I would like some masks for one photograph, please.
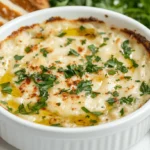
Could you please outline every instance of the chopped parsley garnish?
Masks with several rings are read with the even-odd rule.
[[[57,35],[58,37],[62,37],[66,35],[66,32],[62,32]]]
[[[130,56],[133,51],[131,47],[129,45],[129,40],[125,40],[122,44],[121,46],[123,50],[123,54],[125,58],[130,58]]]
[[[82,31],[86,29],[85,27],[81,25],[79,29]]]
[[[81,107],[82,110],[86,113],[90,113],[90,111],[85,107]]]
[[[95,61],[97,62],[101,61],[101,57],[97,56],[95,56]]]
[[[44,72],[48,72],[49,70],[53,70],[57,68],[54,66],[50,66],[49,68],[42,65],[40,67],[43,73]]]
[[[102,35],[106,34],[106,32],[99,32],[100,35]]]
[[[88,46],[88,48],[92,53],[93,55],[97,53],[98,52],[98,48],[94,45],[92,44]]]
[[[72,64],[74,65],[69,65],[68,64],[67,69],[63,70],[62,67],[60,70],[60,67],[58,71],[63,72],[64,72],[65,78],[70,78],[75,75],[80,76],[78,77],[82,77],[85,72],[84,73],[84,69],[82,65],[78,65]]]
[[[132,77],[130,76],[124,76],[124,79],[131,80],[132,80]]]
[[[121,105],[122,104],[124,103],[128,104],[132,104],[132,101],[133,103],[136,99],[130,95],[131,96],[126,97],[122,97],[120,100]]]
[[[30,113],[29,112],[28,113],[24,105],[25,104],[20,104],[18,108],[18,112],[17,110],[18,113],[26,115]]]
[[[130,61],[131,61],[134,68],[137,68],[139,65],[136,63],[134,59],[130,59]]]
[[[9,94],[13,93],[12,92],[12,87],[10,83],[11,82],[7,82],[7,83],[0,84],[2,93]]]
[[[70,49],[69,53],[67,54],[70,55],[79,56],[80,54],[76,51],[74,49]]]
[[[92,112],[85,107],[81,107],[81,108],[85,113],[89,113],[95,115],[95,116],[99,116],[103,114],[102,112],[96,111]]]
[[[140,86],[140,88],[141,96],[146,94],[150,94],[150,86],[144,82],[142,82]]]
[[[92,85],[93,85],[91,81],[89,80],[82,80],[82,82],[81,80],[77,86],[76,94],[77,92],[77,94],[83,91],[86,91],[86,94],[91,94],[92,90]]]
[[[122,53],[124,57],[124,58],[129,59],[132,63],[133,67],[137,68],[138,66],[138,64],[134,61],[136,60],[131,59],[130,56],[133,51],[134,51],[129,45],[129,40],[126,40],[122,43],[121,48],[123,49],[123,53]]]
[[[5,57],[0,57],[0,61],[1,60]]]
[[[31,52],[31,46],[30,48],[29,46],[25,48],[25,52],[27,53]]]
[[[115,90],[122,88],[122,86],[121,85],[117,85],[113,88],[115,88]]]
[[[25,80],[28,76],[26,73],[26,70],[25,69],[21,69],[17,71],[16,70],[15,75],[19,76],[18,77],[18,80],[14,82],[18,84]]]
[[[82,41],[81,39],[81,43],[82,45],[86,44],[86,39],[83,39]]]
[[[14,58],[16,61],[19,60],[21,60],[24,56],[15,55]]]
[[[96,73],[100,70],[102,70],[102,67],[97,66],[97,65],[90,63],[92,62],[87,62],[86,67],[86,72],[92,73]]]
[[[101,43],[103,44],[100,44],[99,48],[100,46],[100,48],[108,44],[105,43]]]
[[[106,37],[102,40],[104,40],[104,43],[110,39],[107,37]]]
[[[107,101],[108,104],[111,105],[112,105],[116,102],[114,98],[109,98]]]
[[[42,56],[47,57],[48,52],[45,48],[41,48],[43,49],[40,49],[40,52],[44,55]]]
[[[67,38],[67,41],[65,45],[66,46],[70,45],[75,39],[69,38]]]
[[[123,107],[120,111],[120,115],[123,116],[124,115],[124,111]]]
[[[91,92],[91,97],[94,98],[96,97],[101,93],[97,92]]]
[[[5,101],[0,101],[1,104],[5,105],[9,104]]]
[[[15,63],[14,68],[16,68],[20,65],[18,64],[16,64]]]
[[[108,70],[108,74],[111,75],[117,74],[115,73],[118,71],[115,70]]]
[[[122,62],[118,61],[117,59],[112,56],[111,57],[105,64],[105,66],[109,68],[113,68],[122,72],[123,73],[127,73],[128,71],[127,67],[124,66]]]
[[[61,127],[63,126],[59,123],[55,124],[51,124],[51,126],[56,127]]]
[[[111,93],[112,96],[117,97],[119,96],[119,93],[116,91],[115,91]]]

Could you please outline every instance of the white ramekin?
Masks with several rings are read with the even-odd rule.
[[[121,119],[105,124],[97,126],[92,127],[74,128],[61,128],[44,126],[32,123],[19,118],[0,107],[0,136],[10,144],[22,150],[123,150],[127,149],[138,141],[147,133],[150,128],[150,100],[145,105],[133,113]],[[60,7],[58,8],[52,8],[35,12],[16,19],[8,23],[0,28],[0,40],[5,38],[20,27],[27,25],[31,25],[34,23],[39,23],[53,16],[59,16],[71,19],[82,17],[88,17],[92,16],[104,21],[109,24],[122,28],[127,28],[131,30],[135,30],[139,33],[143,35],[150,41],[150,30],[141,24],[134,20],[121,14],[106,10],[102,9],[87,7]],[[108,15],[108,17],[105,16]]]

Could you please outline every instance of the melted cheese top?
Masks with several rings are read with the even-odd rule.
[[[5,40],[1,42],[0,53],[0,96],[1,98],[0,105],[12,113],[20,117],[33,122],[46,125],[69,127],[90,126],[105,123],[122,117],[136,110],[144,104],[150,97],[150,89],[149,85],[150,79],[150,60],[148,52],[145,49],[142,44],[137,43],[135,39],[122,32],[118,29],[111,28],[104,23],[99,23],[95,21],[91,22],[82,22],[75,20],[57,20],[59,21],[45,22],[19,31]]]

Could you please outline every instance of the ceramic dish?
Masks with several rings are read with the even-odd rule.
[[[99,150],[97,149],[106,150],[124,150],[128,148],[134,144],[139,140],[147,133],[150,128],[150,101],[149,101],[139,109],[131,114],[118,120],[105,124],[92,127],[70,128],[65,128],[44,126],[32,123],[21,119],[11,114],[7,111],[0,107],[0,135],[5,141],[19,149],[24,150],[47,150],[51,149],[56,150]],[[73,19],[81,17],[89,17],[91,16],[103,21],[113,26],[113,25],[120,28],[126,28],[130,30],[134,30],[144,36],[150,41],[150,31],[145,27],[136,21],[123,15],[108,10],[86,7],[61,7],[59,8],[53,8],[35,12],[24,16],[14,20],[8,23],[0,29],[0,40],[4,39],[8,36],[14,31],[23,26],[30,25],[42,22],[53,16],[58,16],[70,19]]]

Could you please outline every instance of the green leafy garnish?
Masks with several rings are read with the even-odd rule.
[[[25,69],[21,69],[17,71],[16,70],[15,75],[18,76],[18,80],[16,81],[14,82],[18,84],[19,84],[27,78],[29,76],[26,74],[26,70]]]
[[[79,29],[82,31],[86,29],[85,27],[81,25]]]
[[[66,32],[62,32],[57,35],[58,37],[62,37],[66,35]]]
[[[2,93],[9,94],[13,93],[12,92],[12,87],[10,83],[11,82],[6,82],[8,83],[4,83],[0,85],[1,87],[1,89]]]
[[[84,69],[82,65],[78,65],[72,64],[74,65],[69,65],[68,64],[67,69],[63,70],[63,69],[60,70],[59,68],[60,73],[61,71],[64,72],[65,78],[70,78],[75,75],[80,76],[78,77],[82,77],[85,72],[84,73]]]
[[[65,45],[66,46],[70,45],[75,39],[69,38],[67,38],[67,41]]]
[[[56,127],[61,127],[63,126],[59,123],[55,124],[51,124],[51,126]]]
[[[43,49],[40,49],[40,52],[44,55],[42,56],[47,57],[48,52],[45,48],[41,48]]]
[[[123,116],[124,115],[124,111],[123,107],[120,111],[120,115]]]
[[[74,49],[70,49],[69,53],[67,54],[70,55],[79,56],[80,54],[76,51]]]
[[[144,82],[142,82],[140,86],[140,88],[141,96],[146,94],[150,94],[150,86]]]
[[[127,67],[124,66],[122,62],[118,61],[117,59],[112,56],[111,57],[105,64],[106,67],[111,68],[115,68],[113,69],[119,70],[123,73],[127,73],[128,71]]]
[[[95,45],[91,44],[93,45],[89,45],[88,48],[92,53],[93,55],[97,53],[98,51],[98,49]]]
[[[0,61],[1,60],[5,57],[0,57]]]
[[[122,97],[120,100],[120,103],[123,104],[123,103],[130,104],[136,100],[135,98],[130,95],[131,96],[126,97]]]
[[[107,101],[108,104],[111,105],[112,105],[116,102],[114,98],[109,98]]]
[[[89,80],[82,80],[82,82],[81,80],[77,86],[77,91],[76,92],[77,94],[83,91],[86,91],[87,94],[90,94],[92,91],[92,85],[93,85],[91,81]]]
[[[85,113],[89,113],[95,115],[95,116],[99,116],[103,114],[102,112],[96,111],[92,112],[85,107],[81,107],[81,108]]]
[[[82,45],[86,44],[86,39],[83,39],[82,41],[81,39],[81,43]]]
[[[27,53],[31,52],[31,46],[30,48],[29,46],[25,48],[25,52]]]
[[[16,61],[19,60],[21,60],[24,56],[15,55],[14,58]]]

